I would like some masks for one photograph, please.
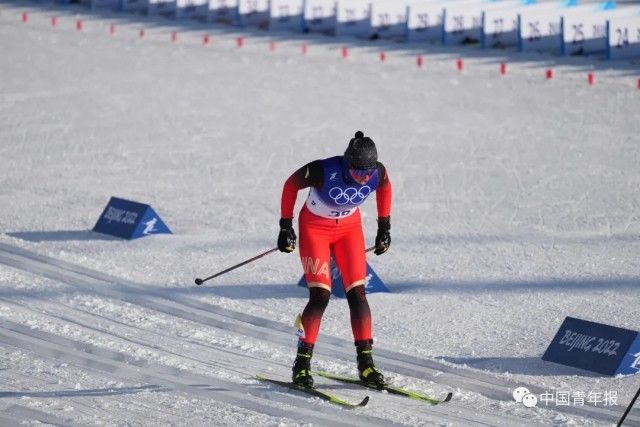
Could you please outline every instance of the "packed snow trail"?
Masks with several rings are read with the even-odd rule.
[[[180,303],[169,300],[170,295],[152,288],[122,280],[64,262],[0,244],[0,263],[45,276],[78,288],[84,292],[147,307],[174,317],[184,318],[232,333],[237,333],[253,340],[258,339],[266,340],[271,343],[279,341],[291,343],[291,329],[284,325],[184,298],[179,298]],[[62,362],[85,366],[100,370],[121,379],[135,379],[145,383],[197,394],[203,389],[190,387],[189,384],[207,384],[205,388],[218,387],[228,390],[231,397],[219,399],[230,404],[238,399],[237,395],[248,386],[233,384],[209,377],[196,376],[188,381],[173,382],[160,374],[172,374],[184,378],[190,376],[175,368],[151,367],[141,368],[149,363],[135,360],[120,353],[101,349],[87,343],[70,340],[4,320],[1,324],[2,328],[2,341],[7,344],[24,349],[49,358],[53,357]],[[198,363],[212,363],[214,369],[221,369],[218,360],[226,360],[225,372],[231,370],[234,377],[247,379],[245,374],[264,370],[266,365],[262,361],[236,353],[230,354],[224,349],[207,348],[197,351]],[[475,417],[473,408],[461,407],[435,411],[431,408],[421,411],[420,417],[436,424],[448,419],[452,422],[477,422],[489,425],[499,425],[505,421],[500,417]],[[63,310],[68,318],[60,319],[67,323],[74,323],[84,328],[95,329],[90,319],[69,319],[70,310]],[[251,403],[242,406],[253,411],[275,416],[291,418],[291,414],[275,414],[265,410],[259,410]],[[163,352],[154,339],[145,332],[149,341],[141,344]],[[393,419],[376,422],[375,418],[367,421],[374,425],[388,425]],[[286,378],[290,366],[280,366],[280,375]],[[133,377],[129,365],[138,366],[138,375]],[[299,421],[306,422],[314,420],[301,413]],[[334,423],[329,416],[319,424]],[[396,405],[403,406],[402,399],[396,399]],[[166,342],[167,337],[160,337],[159,342]],[[351,360],[351,353],[344,357]],[[359,414],[356,419],[365,420]],[[362,411],[376,412],[367,408]],[[342,343],[349,348],[351,343]],[[284,396],[284,402],[291,398]],[[110,333],[104,329],[101,333]],[[206,355],[207,361],[201,360]],[[344,419],[342,414],[337,419]],[[78,352],[92,355],[77,354]]]
[[[277,367],[280,376],[286,378],[289,371],[288,365],[265,362],[237,351],[209,346],[193,345],[183,353],[169,349],[167,343],[176,338],[158,331],[141,330],[136,334],[130,331],[114,334],[113,338],[120,340],[180,359],[186,359],[218,374],[235,378],[240,384],[209,376],[191,374],[175,367],[168,367],[126,356],[122,353],[105,349],[80,341],[71,340],[3,319],[0,323],[0,339],[6,344],[32,352],[40,356],[99,370],[124,380],[129,378],[154,387],[197,394],[205,390],[204,394],[228,404],[237,404],[249,410],[276,417],[295,419],[295,414],[276,410],[247,398],[242,394],[253,393],[249,380],[253,372],[264,371],[267,366]],[[249,342],[266,341],[268,345],[290,346],[292,338],[292,328],[281,323],[205,303],[184,294],[138,284],[9,245],[0,242],[0,263],[67,284],[84,294],[106,298],[144,307],[175,318],[184,319],[246,338]],[[400,354],[382,348],[377,350],[377,357],[381,366],[395,373],[429,380],[440,385],[440,390],[454,389],[477,392],[491,399],[507,401],[512,389],[520,385],[476,371],[453,367],[435,360],[427,360]],[[110,320],[71,306],[62,307],[30,301],[20,308],[26,311],[35,311],[52,319],[100,334],[113,334],[104,324]],[[506,422],[521,424],[525,421],[476,413],[475,408],[456,403],[454,397],[454,401],[437,408],[429,407],[420,411],[420,418],[435,423],[442,421],[484,423],[488,425],[500,425]],[[317,353],[323,357],[352,361],[351,343],[335,337],[324,337]],[[604,408],[585,407],[581,410],[570,406],[557,408],[581,416],[608,421],[615,419],[619,412]],[[392,419],[378,420],[374,416],[369,422],[373,425],[387,425]],[[324,418],[323,423],[345,420],[342,414],[338,419]],[[3,297],[3,303],[11,307],[19,304]],[[213,388],[225,395],[220,398],[210,393]],[[119,325],[119,328],[135,329],[136,325]],[[637,413],[632,413],[630,421],[638,421]],[[137,367],[137,376],[132,376],[132,365]],[[278,400],[284,404],[290,397],[285,396]],[[383,396],[384,400],[395,400],[389,396]],[[529,386],[532,391],[538,390],[536,386]],[[192,387],[202,383],[207,387]],[[376,398],[370,404],[377,405]],[[332,410],[322,409],[330,414]],[[303,419],[312,421],[313,417]]]
[[[593,427],[614,424],[640,383],[640,375],[613,379],[539,360],[565,315],[640,330],[640,181],[637,64],[491,50],[335,39],[315,34],[291,34],[114,13],[17,0],[0,4],[0,233],[0,366],[0,424],[39,421],[67,425],[269,425],[357,423],[367,416],[371,424],[434,425],[577,425]],[[309,398],[259,384],[252,378],[258,372],[289,379],[296,337],[290,323],[306,301],[306,290],[294,286],[301,273],[297,254],[270,257],[240,268],[205,287],[193,286],[193,278],[223,268],[274,245],[277,233],[278,199],[284,178],[296,167],[314,159],[341,153],[357,128],[373,136],[395,185],[391,251],[368,261],[393,292],[369,297],[375,323],[376,361],[394,384],[428,394],[455,392],[454,400],[438,408],[375,392],[367,408],[348,413]],[[88,231],[111,195],[152,204],[176,234],[127,241],[105,238]],[[337,299],[327,307],[313,369],[353,376],[355,359],[347,304]],[[528,408],[513,401],[511,390],[525,384],[534,392],[618,392],[618,406],[571,405]],[[318,379],[320,385],[356,401],[363,390]],[[374,205],[362,209],[367,241],[375,236]],[[497,61],[509,61],[509,75],[498,75]],[[586,70],[597,72],[596,85],[586,85]],[[339,57],[342,43],[351,44],[348,60]],[[454,69],[455,59],[466,55],[464,72]],[[556,70],[553,81],[542,77],[550,65]],[[236,35],[246,36],[243,49],[235,48]],[[386,62],[378,61],[377,51],[389,48]],[[416,67],[415,54],[425,55],[424,67]],[[628,425],[640,425],[636,408]],[[73,26],[79,17],[85,23],[81,33]],[[267,50],[271,40],[279,42],[277,52]],[[204,32],[211,34],[211,44],[201,44]],[[51,28],[51,14],[58,15],[58,27]],[[308,42],[309,51],[302,56],[300,42]],[[169,41],[173,30],[180,31],[177,42]],[[21,22],[21,11],[29,12],[28,23]]]

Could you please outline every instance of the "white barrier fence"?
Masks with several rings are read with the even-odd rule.
[[[89,5],[93,8],[106,8],[115,9],[119,7],[120,7],[120,0],[91,0]]]
[[[443,44],[448,45],[467,43],[477,43],[481,41],[483,32],[483,14],[494,9],[514,8],[522,4],[520,1],[514,0],[500,1],[478,0],[465,1],[455,2],[451,4],[446,4],[444,15]]]
[[[547,3],[535,5],[522,10],[518,15],[518,50],[522,52],[527,51],[543,51],[560,50],[561,26],[561,17],[566,10],[576,6],[575,2],[567,2],[565,3]]]
[[[605,52],[607,49],[607,22],[612,19],[617,17],[640,16],[640,8],[636,7],[629,7],[617,9],[608,9],[583,12],[577,8],[573,11],[564,15],[562,19],[562,25],[563,31],[562,38],[561,53],[567,55],[573,55],[597,52]]]
[[[602,52],[610,59],[640,57],[640,6],[616,7],[614,2],[578,5],[576,0],[565,0],[558,2],[534,3],[538,0],[80,0],[91,7],[119,8],[126,11],[145,12],[151,15],[163,14],[181,18],[194,18],[246,25],[256,25],[264,28],[322,32],[372,38],[390,38],[416,42],[440,43],[445,45],[478,44],[483,48],[501,48],[515,45],[520,52],[533,51],[557,52],[566,55],[576,55]],[[70,0],[59,0],[66,4]]]
[[[337,5],[335,0],[306,0],[304,6],[304,15],[303,19],[304,23],[304,31],[327,32],[333,32],[336,25],[336,11]]]
[[[626,17],[616,17],[609,19],[607,27],[607,58],[610,59],[636,58],[640,57],[640,15]]]
[[[135,12],[147,12],[148,8],[148,0],[121,0],[121,6],[122,10],[126,11]]]
[[[304,22],[304,7],[303,0],[270,0],[270,18],[269,29],[289,29],[302,31]]]
[[[502,48],[510,46],[516,46],[518,43],[518,36],[519,30],[518,19],[520,13],[527,8],[535,4],[535,0],[525,0],[514,4],[510,2],[497,2],[494,7],[482,10],[482,30],[480,43],[482,48]]]
[[[238,0],[209,0],[209,14],[208,12],[209,19],[215,22],[221,22],[232,23],[237,22],[238,18]]]
[[[147,13],[150,15],[171,15],[175,16],[177,7],[177,3],[176,0],[148,0],[148,4]]]
[[[270,0],[238,0],[238,24],[242,26],[253,25],[261,27],[268,27],[270,20]]]
[[[377,0],[372,3],[371,12],[371,37],[390,38],[406,38],[407,14],[408,2],[401,0]]]
[[[176,0],[176,12],[175,16],[177,19],[196,18],[202,18],[207,19],[209,14],[209,0]]]
[[[409,4],[408,9],[407,26],[406,37],[408,41],[426,41],[433,42],[442,40],[442,36],[444,13],[444,7],[442,2],[437,0],[419,0]]]
[[[334,31],[336,35],[342,35],[363,36],[371,33],[371,9],[372,5],[370,0],[338,0],[336,8],[336,22]]]

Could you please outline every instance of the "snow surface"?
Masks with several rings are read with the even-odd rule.
[[[614,425],[640,385],[640,376],[611,378],[541,361],[540,357],[566,315],[640,330],[640,92],[636,88],[639,64],[497,51],[481,52],[472,48],[422,47],[187,23],[32,3],[0,3],[0,425],[530,425]],[[214,273],[275,246],[281,187],[288,174],[307,161],[342,153],[351,134],[360,128],[374,139],[394,186],[391,250],[368,261],[393,292],[371,295],[377,363],[393,383],[436,396],[453,390],[454,400],[438,407],[320,379],[316,382],[354,401],[371,394],[368,407],[350,411],[254,381],[256,371],[287,379],[295,351],[294,317],[306,304],[306,290],[294,286],[302,274],[297,255],[273,254],[196,288],[192,279]],[[125,242],[89,232],[111,195],[151,204],[175,233]],[[355,357],[345,300],[335,299],[326,310],[313,367],[345,374],[355,374]],[[534,392],[617,392],[617,405],[594,404],[525,408],[510,396],[516,386],[527,386]],[[372,243],[375,232],[375,202],[363,207],[366,237]],[[640,410],[634,409],[626,425],[640,425]],[[509,61],[508,75],[499,76],[498,63]],[[595,71],[596,85],[586,85],[586,71]],[[237,35],[247,36],[244,49],[234,47]],[[465,58],[464,72],[455,71],[455,58]],[[340,47],[350,45],[349,59],[340,58]],[[556,69],[553,81],[543,78],[547,67]],[[77,17],[85,19],[82,33],[74,30]],[[414,65],[417,53],[424,55],[424,68]],[[21,11],[30,11],[28,24],[20,21]],[[51,28],[50,16],[59,16],[58,28]],[[211,34],[211,45],[203,46],[202,35]],[[309,43],[309,54],[301,55],[301,43]],[[382,48],[388,55],[384,64],[377,59]],[[117,23],[116,35],[108,35],[110,23]],[[177,43],[169,40],[173,30],[179,30]],[[269,40],[277,43],[275,53],[267,48]]]

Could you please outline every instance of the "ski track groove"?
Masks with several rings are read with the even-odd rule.
[[[81,426],[75,423],[70,419],[60,418],[52,414],[51,414],[20,405],[11,405],[0,414],[0,425],[4,425],[6,426],[32,423],[33,421],[37,421],[46,425],[72,427]]]
[[[147,328],[126,324],[115,319],[111,319],[98,314],[92,313],[61,303],[57,305],[66,307],[65,312],[75,311],[79,313],[78,318],[74,318],[52,312],[49,308],[40,307],[36,310],[25,303],[19,303],[0,298],[7,305],[12,305],[57,319],[66,323],[74,324],[79,327],[142,347],[147,347],[159,352],[203,365],[204,367],[219,368],[236,373],[246,378],[247,370],[238,369],[238,362],[234,363],[228,359],[244,358],[262,362],[264,360],[229,349],[221,349],[189,339],[185,341],[189,346],[198,348],[183,349],[180,353],[155,344],[157,342],[168,342],[163,339],[175,339],[175,336]],[[111,331],[103,327],[98,327],[93,321],[92,317],[105,321],[114,323],[129,330],[133,330],[139,337],[116,335]],[[278,365],[285,369],[289,369],[288,365],[271,360],[269,364]],[[137,359],[130,364],[143,364],[144,362]],[[196,357],[195,355],[206,356],[206,360]],[[87,319],[82,322],[80,318]]]
[[[99,296],[126,302],[162,313],[238,334],[286,346],[291,346],[291,328],[282,323],[226,309],[185,296],[135,283],[6,244],[0,243],[0,263],[35,274],[85,290],[89,289]],[[455,387],[476,392],[496,401],[510,401],[511,389],[525,384],[518,384],[479,372],[449,366],[436,360],[428,360],[378,348],[376,353],[381,366],[399,374],[432,381],[448,388]],[[559,412],[567,412],[589,418],[610,422],[619,418],[624,408],[611,409],[600,407],[559,407],[554,409]],[[334,337],[323,337],[320,354],[327,357],[335,357],[351,361],[352,354],[343,349],[351,347],[346,340]],[[507,417],[484,414],[475,414],[462,406],[456,406],[457,416],[468,421],[480,422],[479,416],[486,419],[487,425],[504,425]],[[434,406],[432,412],[441,414],[440,421],[457,417],[450,412],[440,411]],[[153,344],[132,341],[132,343],[149,347],[155,350],[167,352]],[[62,320],[68,321],[90,329],[87,324],[58,316]],[[635,409],[629,416],[628,421],[640,421]],[[533,392],[543,392],[537,386],[529,386]],[[105,333],[114,337],[113,333],[92,328],[98,332]],[[509,419],[507,424],[513,424],[516,419]],[[527,422],[519,418],[517,423],[522,424]],[[213,347],[206,346],[208,351],[213,351]],[[275,415],[285,418],[291,418],[285,415]],[[104,281],[111,285],[105,288]],[[206,363],[196,358],[197,362]],[[229,367],[219,365],[225,369]]]
[[[237,370],[238,362],[234,365],[224,365],[208,362],[192,357],[165,350],[152,343],[158,340],[150,339],[153,337],[166,338],[175,338],[167,334],[164,334],[144,328],[133,327],[126,325],[131,329],[137,329],[144,333],[149,338],[148,342],[143,339],[133,339],[127,335],[127,337],[117,336],[121,339],[141,346],[150,347],[163,352],[191,360],[202,364],[216,367],[221,366],[225,369],[246,375],[246,370]],[[111,336],[114,336],[110,331],[92,326],[89,318],[92,314],[82,311],[86,315],[87,323],[82,322],[63,316],[56,315],[41,307],[37,310],[24,304],[17,304],[13,301],[12,304],[17,305],[25,309],[35,311],[39,314],[44,314],[64,321],[68,323],[72,323],[84,328]],[[228,351],[195,343],[200,347],[196,354],[201,354],[209,353],[207,359],[216,361],[218,357],[229,357]],[[384,395],[388,398],[396,401],[400,408],[406,408],[407,404],[412,404],[415,409],[431,410],[433,408],[423,404],[405,400],[406,398],[390,395]],[[150,364],[137,360],[125,362],[138,366],[147,366]],[[269,362],[281,366],[283,371],[288,371],[290,365],[274,362]],[[352,390],[369,391],[357,386],[356,386],[351,388],[341,388],[341,390]],[[475,418],[473,422],[479,425],[495,425],[492,423],[485,423]],[[350,396],[349,399],[355,401],[360,397]],[[93,315],[101,319],[110,320],[100,315]],[[248,357],[245,355],[237,354],[233,357]],[[67,306],[70,310],[80,311],[72,307]],[[377,395],[376,391],[369,394]],[[465,418],[465,422],[472,421]],[[114,321],[116,322],[122,325],[120,321]],[[331,383],[329,380],[324,383]],[[258,366],[255,370],[259,370]]]
[[[151,365],[144,360],[140,360],[133,358],[125,358],[122,353],[112,352],[110,359],[120,361],[132,366],[147,367]],[[86,344],[73,341],[73,348],[92,354],[97,354],[93,344]],[[40,307],[36,309],[25,305],[12,303],[14,305],[18,305],[25,309],[33,311],[40,315],[47,315],[61,319],[59,316],[53,315]],[[66,318],[62,319],[91,330],[102,332],[113,338],[113,334],[108,331],[100,330],[77,321]],[[496,425],[493,423],[486,423],[476,419],[472,420],[466,417],[461,419],[455,416],[451,416],[457,421],[466,423],[471,422],[478,425]],[[388,396],[396,401],[399,410],[406,408],[407,404],[412,403],[405,398],[394,396]],[[122,337],[118,337],[130,342],[145,346],[150,346],[147,343]],[[423,404],[414,404],[413,406],[417,409],[429,410],[432,408]],[[437,420],[442,421],[442,418],[449,418],[448,414],[439,414],[440,418],[435,419],[431,417],[430,422],[436,423]],[[222,356],[229,357],[224,351],[213,348],[208,349]],[[180,372],[176,368],[166,367],[163,369],[176,370],[176,376]],[[353,390],[368,391],[359,387],[354,387]],[[37,331],[41,334],[50,334],[52,333],[41,331]],[[289,370],[289,365],[285,366],[281,364],[285,370]],[[28,328],[23,326],[21,331],[25,331]],[[355,401],[357,399],[353,396],[349,398]],[[169,391],[167,390],[154,390],[157,391]],[[196,360],[202,363],[206,363],[199,360]],[[246,371],[239,371],[246,374]],[[0,325],[2,325],[2,320],[0,320]],[[206,346],[201,346],[207,350]],[[148,330],[144,329],[145,333]],[[387,421],[386,424],[391,424]],[[153,334],[155,332],[149,331]],[[177,354],[172,352],[170,354]]]
[[[251,388],[235,383],[212,379],[212,378],[158,365],[147,367],[133,365],[129,363],[133,359],[126,356],[126,360],[122,361],[122,354],[29,328],[6,320],[0,320],[0,341],[5,345],[29,351],[47,358],[74,364],[79,367],[108,374],[123,381],[132,381],[159,386],[167,391],[179,391],[201,397],[205,396],[235,406],[239,406],[252,411],[280,418],[294,420],[302,416],[309,421],[322,424],[328,421],[343,426],[356,425],[364,420],[369,424],[383,426],[389,424],[388,420],[379,419],[363,414],[351,414],[347,411],[337,411],[328,404],[316,405],[303,398],[300,403],[291,409],[278,408],[262,403],[265,389],[256,387]],[[280,395],[273,393],[268,400],[286,404],[290,403],[292,394]],[[317,413],[322,413],[326,418],[318,417]]]
[[[0,398],[15,398],[26,397],[34,399],[43,398],[56,398],[73,397],[73,412],[85,414],[88,419],[95,419],[100,418],[113,422],[114,414],[111,407],[103,407],[90,398],[101,396],[113,396],[118,397],[145,392],[149,393],[156,392],[167,392],[172,390],[149,385],[139,386],[109,386],[101,388],[88,389],[61,389],[49,391],[29,391],[31,386],[40,387],[35,376],[22,373],[13,373],[11,377],[20,379],[17,383],[4,383],[0,394]],[[118,416],[124,426],[134,416],[139,416],[138,419],[144,419],[151,413],[158,415],[158,411],[171,417],[171,412],[161,407],[151,407],[143,402],[128,400],[126,409],[119,408]],[[0,423],[1,426],[12,425],[16,423]],[[112,379],[103,374],[101,380]],[[24,350],[20,349],[21,354],[26,354]],[[20,389],[26,387],[27,391]],[[48,383],[53,385],[58,383]],[[68,423],[59,425],[68,425]]]

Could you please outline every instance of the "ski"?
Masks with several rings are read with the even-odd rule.
[[[366,406],[369,400],[369,396],[366,396],[360,403],[352,403],[330,393],[318,389],[314,387],[310,388],[302,386],[290,382],[269,378],[256,373],[256,378],[261,381],[266,382],[290,389],[302,392],[319,398],[323,400],[347,409],[351,409]]]
[[[402,396],[416,400],[427,402],[433,405],[444,403],[450,401],[452,397],[452,392],[447,393],[444,398],[440,399],[402,388],[393,386],[389,384],[385,384],[381,386],[366,383],[356,378],[337,375],[325,372],[315,372],[320,376],[330,379],[346,383],[355,384],[381,391],[385,391],[391,394]]]

